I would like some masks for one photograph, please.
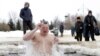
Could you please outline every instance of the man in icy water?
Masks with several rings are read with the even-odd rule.
[[[49,29],[48,24],[40,23],[35,27],[35,29],[25,34],[23,38],[26,42],[27,41],[31,40],[32,44],[34,47],[35,52],[39,55],[35,55],[38,56],[40,55],[41,56],[52,56],[52,48],[54,44],[58,42],[58,41],[57,37],[56,39],[54,35],[50,34],[49,33]],[[40,32],[37,32],[37,30],[40,30]],[[34,53],[33,56],[35,56]]]

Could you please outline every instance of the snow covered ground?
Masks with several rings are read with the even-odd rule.
[[[91,42],[85,42],[83,39],[83,42],[78,42],[73,38],[75,37],[71,37],[71,31],[69,30],[65,30],[64,33],[64,37],[59,37],[59,44],[58,48],[61,52],[65,53],[65,56],[89,56],[87,55],[94,56],[100,56],[100,41],[99,43],[100,39],[100,36],[95,36],[97,41],[95,42],[89,41]],[[8,53],[12,53],[13,55],[16,54],[14,55],[18,56],[18,52],[19,53],[23,54],[25,52],[22,52],[26,50],[24,50],[25,48],[25,46],[23,44],[23,39],[22,41],[23,33],[22,31],[11,31],[9,32],[0,32],[0,55],[6,54],[4,55],[7,56],[8,56]]]

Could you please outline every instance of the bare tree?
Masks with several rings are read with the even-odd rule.
[[[15,30],[16,28],[17,23],[16,25],[17,22],[17,17],[18,19],[16,12],[12,11],[11,10],[8,14],[10,21],[9,19],[8,25],[10,26],[11,30]]]
[[[15,25],[12,20],[11,18],[8,23],[8,24],[10,28],[10,30],[15,30]]]
[[[17,30],[21,30],[21,24],[19,19],[16,24],[17,24],[16,27]]]
[[[16,23],[18,19],[17,13],[13,11],[10,11],[8,14],[10,20],[11,18],[14,23],[16,26]]]
[[[66,15],[65,18],[64,26],[66,30],[67,28],[67,30],[71,29],[71,20],[70,15]]]
[[[54,21],[53,22],[54,27],[59,28],[59,26],[61,22],[58,17],[55,17]]]

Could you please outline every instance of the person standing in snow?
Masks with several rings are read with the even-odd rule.
[[[63,23],[60,24],[60,29],[61,37],[63,37],[64,27]]]
[[[28,27],[31,31],[33,27],[32,26],[32,15],[31,11],[29,7],[29,3],[27,1],[24,5],[24,9],[23,7],[20,12],[20,16],[23,20],[23,31],[25,35],[27,28]]]
[[[94,26],[97,26],[97,21],[93,15],[92,16],[92,12],[91,9],[88,13],[88,14],[85,18],[84,22],[85,28],[85,41],[89,41],[89,33],[93,42],[94,41],[96,40],[94,37]],[[95,23],[95,24],[94,25],[94,23]]]
[[[77,17],[77,23],[76,21],[75,26],[76,34],[75,39],[77,39],[77,41],[82,41],[82,37],[83,29],[83,22],[82,22],[80,17]]]

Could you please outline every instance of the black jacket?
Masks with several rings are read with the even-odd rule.
[[[81,33],[83,32],[83,27],[84,29],[83,25],[84,27],[83,22],[79,21],[78,20],[75,24],[75,28],[76,32]]]
[[[64,27],[61,23],[60,28],[60,32],[63,32],[64,28]]]
[[[94,26],[94,22],[97,26],[97,22],[94,16],[89,16],[88,14],[85,18],[84,22],[85,26]]]
[[[22,8],[20,12],[20,16],[23,20],[24,21],[32,21],[32,14],[30,9],[28,8]]]

